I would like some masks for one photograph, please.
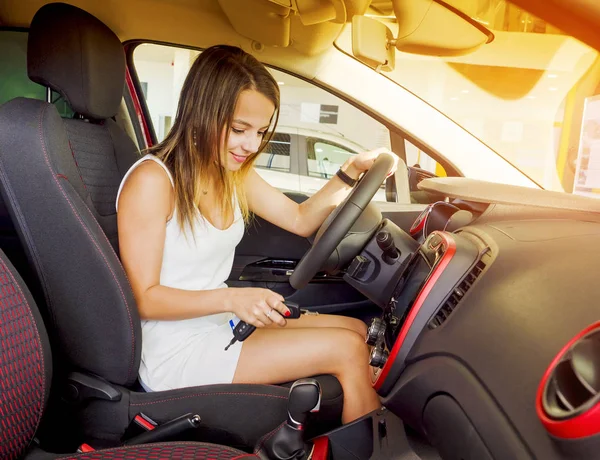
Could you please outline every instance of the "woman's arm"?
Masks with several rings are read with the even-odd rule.
[[[271,314],[267,319],[265,314],[273,308],[283,314],[288,310],[282,303],[283,297],[267,289],[245,288],[229,288],[199,291],[177,289],[160,285],[160,275],[166,230],[166,224],[174,210],[174,193],[168,177],[159,165],[151,161],[147,161],[137,167],[131,174],[125,183],[118,202],[118,231],[121,260],[131,284],[141,318],[155,320],[181,320],[225,312],[232,312],[245,321],[259,327],[275,322],[285,326],[285,321],[281,315]]]
[[[299,205],[277,189],[271,186],[253,170],[248,175],[246,183],[246,192],[250,210],[264,219],[292,233],[306,237],[312,235],[321,225],[334,208],[348,196],[351,188],[336,175],[331,178],[319,191]],[[387,149],[380,148],[351,157],[340,168],[353,179],[357,179],[362,172],[368,170],[380,153],[390,153]],[[395,171],[397,161],[394,166],[390,173]],[[397,158],[395,154],[391,153],[394,158]]]

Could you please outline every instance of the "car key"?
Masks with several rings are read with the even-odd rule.
[[[232,326],[234,336],[230,342],[225,348],[225,351],[227,351],[231,345],[238,341],[242,342],[246,339],[255,331],[256,327],[245,322],[240,320],[234,327],[233,323],[234,319],[229,321]],[[285,302],[285,304],[288,308],[290,312],[290,316],[286,317],[286,319],[295,319],[299,318],[304,311],[300,309],[299,305],[295,303],[291,302]]]

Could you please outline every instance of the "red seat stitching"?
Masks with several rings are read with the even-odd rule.
[[[269,433],[262,437],[258,445],[255,450],[255,452],[259,452],[266,442],[278,431],[283,427],[286,422],[283,422]]]
[[[133,325],[130,309],[122,288],[113,270],[99,246],[97,242],[92,236],[71,202],[57,177],[54,173],[52,176],[58,186],[66,201],[69,205],[73,213],[82,226],[84,230],[97,250],[100,254],[113,277],[118,287],[126,307],[129,319],[132,338],[132,343],[131,347],[132,351],[131,358],[129,365],[128,375],[131,376],[135,352],[135,345]],[[47,152],[43,136],[42,125],[42,120],[48,105],[42,107],[40,115],[38,128],[42,147],[46,162],[51,172],[53,171]],[[84,204],[86,208],[88,206]]]
[[[214,393],[195,394],[178,397],[170,398],[142,403],[133,403],[129,406],[142,406],[154,404],[185,399],[198,397],[201,396],[209,396],[211,397],[221,395],[227,395],[250,396],[257,396],[273,398],[286,400],[289,398],[286,396],[282,396],[265,394],[255,393],[233,392],[220,392]]]
[[[138,445],[124,446],[106,449],[102,449],[95,452],[96,454],[109,453],[107,452],[133,451],[145,448],[149,450],[156,448],[157,449],[162,447],[169,448],[174,448],[184,446],[198,447],[207,445],[214,446],[232,454],[236,454],[236,458],[240,457],[237,455],[240,451],[227,446],[201,442],[187,442],[172,442],[154,443],[150,445]],[[61,457],[57,457],[57,460],[62,459],[75,459],[79,457],[85,457],[85,454],[79,454],[74,456],[70,455]]]
[[[22,301],[26,305],[29,316],[30,316],[40,349],[40,354],[43,368],[42,370],[43,374],[42,383],[43,381],[42,389],[44,396],[46,393],[46,369],[43,350],[42,343],[37,324],[31,308],[22,290],[20,285],[16,280],[12,272],[4,262],[0,258],[0,262],[16,287],[20,294]],[[38,419],[37,419],[35,432],[37,432],[44,410],[43,397],[38,412]]]

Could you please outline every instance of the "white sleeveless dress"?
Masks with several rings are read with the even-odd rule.
[[[222,313],[187,320],[169,321],[142,321],[142,352],[139,377],[145,390],[156,391],[193,386],[232,382],[242,346],[239,342],[224,351],[225,347],[233,337],[229,321],[234,315],[230,313]],[[191,237],[190,228],[186,227],[187,239],[180,228],[174,211],[172,218],[166,224],[166,233],[160,277],[160,285],[187,290],[205,290],[227,288],[225,283],[232,269],[235,248],[243,236],[244,225],[240,209],[236,203],[233,224],[224,231],[216,228],[198,212],[196,218],[194,230],[195,239]],[[136,162],[123,178],[117,196],[117,203],[123,185],[132,171],[144,161],[154,161],[164,169],[173,185],[173,178],[166,165],[153,155],[148,154]]]

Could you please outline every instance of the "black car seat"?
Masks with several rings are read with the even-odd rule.
[[[77,115],[72,119],[62,119],[54,106],[43,101],[21,98],[10,101],[0,108],[0,187],[2,195],[44,294],[50,333],[71,371],[79,371],[65,384],[73,403],[80,403],[78,415],[82,437],[116,441],[136,414],[142,412],[159,422],[166,421],[190,411],[200,414],[205,424],[246,446],[253,446],[259,437],[286,419],[287,389],[280,386],[262,385],[214,385],[146,394],[136,386],[141,346],[140,322],[133,294],[117,254],[115,199],[121,177],[139,154],[134,144],[112,119],[118,109],[124,90],[125,66],[123,47],[114,33],[104,24],[79,8],[60,3],[44,5],[32,19],[28,48],[28,72],[31,79],[60,93]],[[318,418],[309,425],[312,435],[340,424],[342,400],[340,383],[333,376],[318,376],[324,396]]]
[[[127,458],[144,459],[159,459],[179,458],[224,460],[260,458],[256,455],[247,453],[229,447],[206,443],[186,442],[178,442],[138,445],[93,451],[74,455],[52,454],[42,451],[33,441],[47,402],[50,391],[52,372],[50,344],[40,314],[27,287],[5,255],[0,250],[0,386],[2,397],[0,397],[0,459],[7,460],[22,458],[40,459],[61,458],[94,459],[123,459]]]

